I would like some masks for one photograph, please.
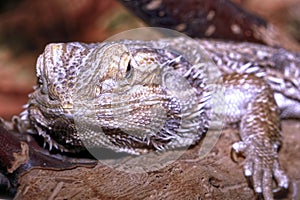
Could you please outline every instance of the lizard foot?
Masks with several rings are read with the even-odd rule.
[[[253,182],[253,186],[256,193],[262,194],[265,200],[269,200],[273,199],[273,192],[277,192],[278,189],[273,190],[273,178],[274,178],[279,188],[288,189],[288,177],[285,173],[280,167],[278,159],[278,152],[277,154],[278,145],[272,145],[270,141],[261,141],[254,139],[248,139],[235,143],[231,146],[236,153],[240,153],[245,156],[244,167],[244,173],[246,177],[252,177]]]

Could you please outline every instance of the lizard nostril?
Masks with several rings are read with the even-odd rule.
[[[39,85],[41,89],[41,93],[44,94],[48,94],[48,88],[46,83],[45,85],[45,83],[41,78],[39,81]]]

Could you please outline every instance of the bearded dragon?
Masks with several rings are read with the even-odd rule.
[[[274,177],[279,187],[288,188],[288,178],[278,162],[278,152],[281,142],[280,118],[298,118],[300,114],[300,92],[299,88],[300,60],[299,54],[284,49],[249,43],[239,43],[210,40],[192,40],[182,37],[147,41],[129,40],[87,44],[77,42],[49,44],[38,58],[36,70],[38,79],[34,92],[30,94],[26,110],[20,116],[20,128],[41,135],[49,145],[50,149],[54,146],[63,151],[79,151],[87,147],[104,147],[119,152],[125,152],[138,155],[153,151],[165,150],[190,146],[203,139],[215,115],[223,116],[225,124],[239,124],[240,141],[232,145],[234,150],[245,155],[244,174],[248,177],[252,176],[255,192],[263,194],[265,199],[273,199],[272,184]],[[220,92],[225,109],[219,108],[214,114],[212,110],[215,105],[212,100],[216,91],[212,85],[222,86]],[[216,67],[210,59],[216,63]],[[205,56],[205,51],[209,58]]]

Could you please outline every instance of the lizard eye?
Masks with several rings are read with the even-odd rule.
[[[131,58],[129,54],[127,52],[123,54],[120,59],[119,63],[119,67],[122,78],[130,78],[130,77],[132,74],[133,67],[131,62]]]
[[[133,67],[132,66],[130,61],[129,60],[126,70],[125,78],[129,78],[131,76]]]

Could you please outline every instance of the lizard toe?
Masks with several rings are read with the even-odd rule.
[[[243,163],[244,175],[247,177],[252,177],[253,186],[256,193],[262,195],[265,200],[269,200],[273,199],[273,192],[277,192],[273,188],[273,178],[275,179],[279,189],[282,188],[288,189],[288,177],[285,173],[280,167],[277,153],[276,149],[271,146],[273,145],[264,143],[264,145],[260,144],[261,143],[254,142],[240,141],[232,145],[234,151],[242,154],[246,157]]]
[[[274,163],[273,171],[274,177],[277,183],[278,187],[275,191],[274,189],[273,192],[277,192],[279,190],[283,188],[284,189],[288,189],[289,185],[289,179],[287,175],[284,170],[281,169],[278,161],[276,160]]]

